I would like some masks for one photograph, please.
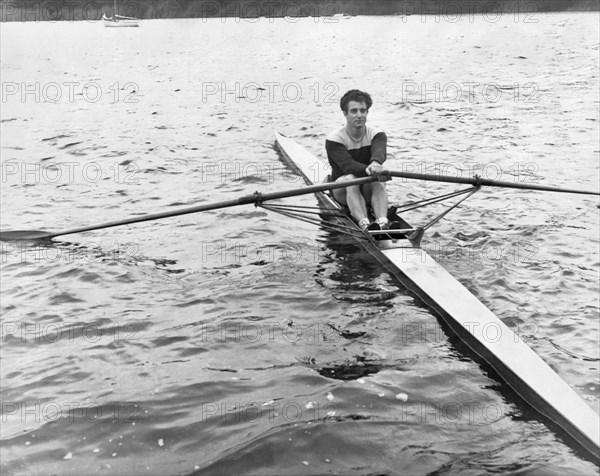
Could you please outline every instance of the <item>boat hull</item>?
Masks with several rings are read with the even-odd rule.
[[[135,27],[139,27],[139,20],[134,18],[123,17],[119,18],[106,17],[104,14],[102,20],[105,27],[112,28],[120,28]]]
[[[378,241],[370,239],[358,241],[404,285],[421,299],[440,316],[452,332],[456,335],[518,395],[536,411],[561,428],[575,446],[584,450],[597,464],[600,457],[600,419],[597,413],[525,343],[466,288],[461,284],[422,249],[407,239],[384,240]],[[302,175],[307,184],[313,184],[312,178],[322,165],[321,161],[294,141],[276,133],[276,140],[286,162]],[[318,198],[322,206],[332,209],[341,210],[338,204],[325,194],[319,194]],[[344,226],[358,226],[349,217],[344,220]]]
[[[125,23],[121,21],[117,22],[113,21],[107,21],[103,20],[104,26],[110,28],[118,28],[135,27],[139,27],[139,25],[135,23]]]

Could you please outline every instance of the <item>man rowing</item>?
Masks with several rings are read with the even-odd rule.
[[[372,99],[368,93],[356,89],[347,91],[339,102],[346,121],[344,127],[329,134],[326,140],[326,149],[329,162],[332,168],[331,180],[337,182],[350,180],[369,175],[380,174],[385,171],[382,165],[386,159],[387,136],[384,132],[366,124],[369,110],[372,105]],[[360,227],[364,231],[401,228],[400,223],[390,223],[387,217],[388,209],[387,191],[384,182],[378,181],[359,186],[350,186],[332,191],[335,199],[342,205],[347,206]],[[368,213],[369,205],[376,220],[371,223]]]

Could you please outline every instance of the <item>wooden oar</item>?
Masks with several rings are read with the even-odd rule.
[[[569,193],[593,195],[600,195],[600,192],[571,189],[539,185],[534,185],[484,179],[477,176],[473,178],[466,178],[429,174],[411,173],[407,172],[389,171],[389,175],[393,177],[430,181],[451,183],[468,184],[476,186],[488,186],[532,190]]]
[[[368,183],[380,180],[376,175],[353,180],[315,185],[294,189],[262,194],[258,192],[234,199],[195,206],[153,214],[149,214],[131,218],[57,232],[45,231],[10,231],[0,232],[0,241],[13,241],[49,239],[59,236],[142,222],[187,214],[248,204],[259,204],[264,201],[315,193]]]

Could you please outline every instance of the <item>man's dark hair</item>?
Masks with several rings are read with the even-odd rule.
[[[348,112],[348,104],[350,101],[363,102],[366,104],[367,110],[369,110],[373,103],[371,96],[368,93],[355,89],[346,92],[342,97],[340,101],[340,106],[343,112],[346,113]]]

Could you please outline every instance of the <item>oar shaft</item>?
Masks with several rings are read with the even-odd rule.
[[[181,215],[221,208],[225,208],[246,203],[239,201],[243,199],[239,198],[226,201],[197,206],[160,213],[142,215],[138,217],[119,220],[67,230],[54,233],[48,236],[49,238],[88,231],[96,230],[154,220]]]
[[[348,181],[321,184],[294,189],[268,193],[258,193],[224,201],[205,204],[174,210],[114,221],[67,230],[54,233],[49,233],[45,238],[52,238],[65,235],[119,226],[188,214],[248,204],[257,204],[263,201],[272,200],[321,192],[352,186],[360,185],[380,180],[375,175]]]
[[[600,192],[561,188],[541,185],[516,183],[503,181],[498,181],[480,178],[467,178],[426,174],[392,171],[389,173],[393,177],[440,182],[465,184],[498,187],[518,189],[557,192],[592,195],[600,195]]]

